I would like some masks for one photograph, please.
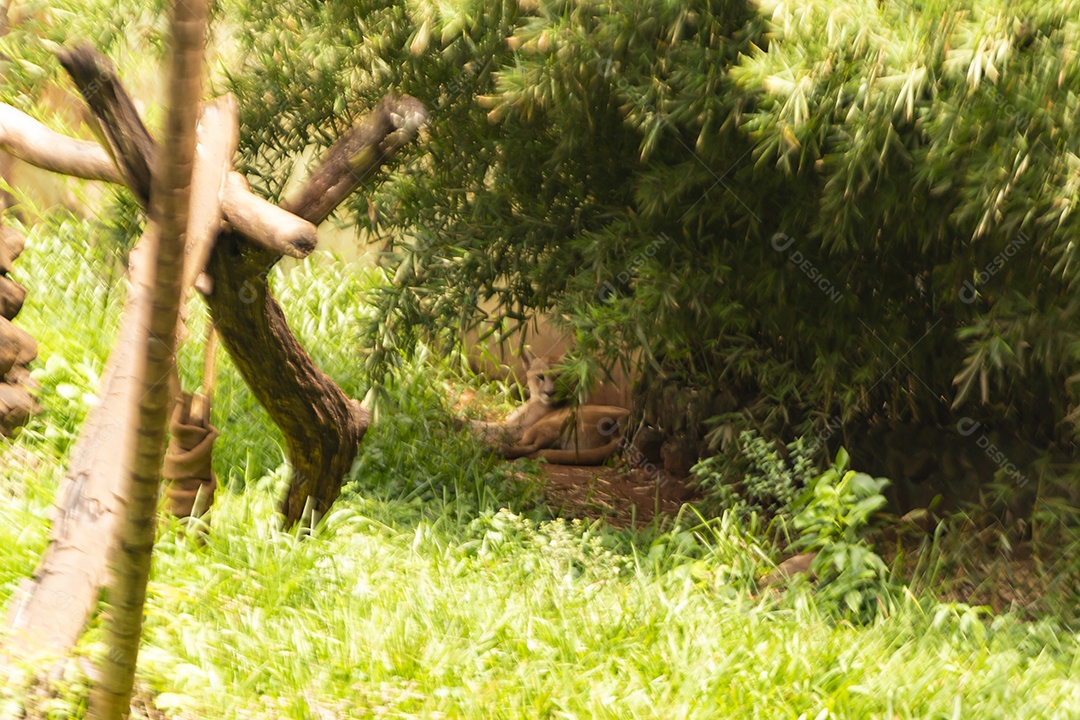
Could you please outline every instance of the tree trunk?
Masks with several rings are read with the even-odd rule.
[[[206,0],[180,0],[174,3],[171,31],[173,45],[169,72],[165,135],[160,164],[153,175],[150,222],[158,226],[147,342],[138,351],[146,357],[136,412],[138,432],[131,456],[125,459],[129,477],[125,494],[128,504],[114,561],[105,634],[109,650],[102,662],[101,675],[91,694],[89,717],[104,720],[129,716],[130,706],[155,530],[170,390],[169,381],[174,370],[176,329],[181,295],[184,253],[200,97],[207,12]]]
[[[106,581],[106,563],[115,540],[117,520],[122,510],[123,465],[115,460],[129,455],[134,444],[135,400],[140,395],[134,381],[140,375],[135,350],[147,345],[148,311],[153,274],[148,248],[156,242],[149,234],[157,229],[151,225],[129,255],[129,284],[119,330],[104,371],[99,403],[92,407],[80,431],[51,516],[50,542],[32,578],[22,583],[14,595],[8,617],[11,647],[19,651],[42,649],[62,653],[74,645],[96,603],[100,588]],[[194,173],[203,181],[192,186],[192,204],[211,213],[235,149],[236,106],[227,96],[205,105],[198,132],[199,150]],[[206,211],[193,216],[188,231],[188,262],[195,264],[219,226],[205,221]],[[23,138],[34,126],[23,121],[13,126]],[[185,281],[193,274],[185,263]],[[109,162],[103,150],[97,147],[104,161]],[[52,134],[42,127],[32,131]],[[70,158],[56,157],[67,165]],[[208,179],[215,172],[219,180]]]
[[[244,243],[235,233],[219,236],[208,270],[213,280],[213,291],[207,299],[220,337],[249,387],[283,433],[293,476],[280,508],[287,526],[302,521],[313,526],[336,498],[369,423],[368,413],[318,368],[290,331],[281,308],[269,292],[267,276],[281,255]],[[335,144],[300,191],[282,205],[284,209],[316,225],[325,220],[333,209],[412,139],[427,117],[423,106],[413,98],[390,96]]]
[[[221,191],[221,208],[227,222],[241,233],[223,234],[211,258],[221,287],[209,298],[214,315],[229,317],[232,341],[223,339],[260,399],[288,437],[289,454],[298,469],[290,496],[301,499],[286,508],[286,518],[296,523],[308,496],[324,498],[323,508],[334,500],[366,426],[366,414],[317,369],[289,331],[279,308],[267,291],[266,273],[282,254],[303,258],[314,246],[315,225],[252,194],[238,174],[230,173]],[[13,596],[8,616],[10,648],[17,651],[44,650],[63,652],[73,646],[96,603],[98,590],[105,578],[106,547],[113,542],[122,467],[116,461],[135,443],[130,429],[135,413],[130,400],[135,362],[132,349],[146,343],[147,319],[142,313],[153,275],[144,249],[155,240],[144,236],[129,257],[130,285],[119,334],[104,374],[100,403],[92,408],[78,438],[53,512],[50,542],[32,579],[25,580]],[[292,204],[319,221],[413,136],[427,115],[415,99],[390,97],[334,147],[323,169]],[[104,149],[57,134],[13,107],[0,104],[0,146],[32,165],[78,177],[118,182],[125,180]],[[81,67],[73,77],[84,96],[128,98],[106,59],[90,49],[68,57]],[[111,127],[106,120],[142,126],[138,117],[125,112],[101,111],[101,130],[113,152],[143,153],[139,143],[123,142],[122,137],[141,135],[138,127]],[[231,128],[213,127],[215,121],[207,121],[209,138],[233,133]],[[272,388],[260,369],[281,375],[281,386]],[[150,197],[150,187],[133,187],[136,197]],[[129,158],[124,163],[131,168],[150,164]],[[326,433],[311,438],[310,427],[321,427]],[[212,143],[199,139],[200,157]],[[237,268],[225,266],[229,257],[237,258]],[[127,182],[138,183],[137,173],[128,173]]]
[[[267,289],[266,273],[279,257],[249,245],[234,233],[218,237],[208,270],[213,282],[213,291],[207,299],[219,336],[248,385],[285,436],[288,456],[293,467],[293,478],[281,509],[289,526],[303,519],[313,524],[316,519],[304,511],[308,496],[315,498],[314,512],[323,513],[337,495],[341,481],[349,469],[369,422],[367,413],[317,367],[289,329],[282,310]]]

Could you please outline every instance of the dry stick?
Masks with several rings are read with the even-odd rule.
[[[101,660],[101,678],[92,688],[88,716],[94,720],[113,720],[129,714],[154,537],[170,395],[168,379],[174,367],[176,328],[182,291],[182,276],[203,69],[208,0],[179,0],[173,4],[171,57],[163,150],[153,176],[151,219],[160,229],[154,261],[155,269],[150,306],[148,342],[136,351],[145,355],[145,372],[138,382],[137,438],[131,455],[124,459],[129,474],[124,493],[129,503],[121,525],[121,539],[113,562],[105,636],[109,651]]]
[[[315,364],[290,331],[281,308],[269,292],[267,275],[280,256],[244,242],[232,233],[219,237],[207,269],[213,280],[213,291],[207,299],[222,341],[248,386],[285,436],[287,453],[294,474],[280,508],[287,526],[302,521],[313,526],[318,514],[325,513],[340,492],[341,483],[352,463],[369,422],[368,412],[355,400],[347,397]],[[411,97],[390,95],[332,146],[306,184],[283,204],[283,208],[316,225],[415,136],[427,117],[423,105]]]

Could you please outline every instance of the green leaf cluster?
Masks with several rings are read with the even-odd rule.
[[[887,565],[866,541],[865,534],[870,529],[872,515],[887,503],[881,492],[890,482],[885,478],[876,478],[848,469],[849,456],[842,447],[836,456],[833,466],[814,479],[798,502],[801,507],[793,522],[800,535],[796,545],[806,551],[816,553],[810,568],[818,579],[820,591],[825,600],[846,608],[855,617],[865,620],[873,617],[888,601],[890,590]]]
[[[365,324],[368,371],[383,372],[427,338],[458,338],[460,330],[486,318],[519,325],[535,312],[547,312],[576,337],[575,367],[590,368],[630,357],[662,382],[731,391],[747,426],[783,437],[812,436],[837,423],[854,432],[899,422],[953,427],[952,406],[981,402],[980,417],[1005,423],[1043,448],[1069,444],[1076,397],[1077,319],[1075,219],[1080,151],[1076,124],[1080,2],[1003,2],[999,0],[875,2],[629,2],[456,0],[442,3],[285,3],[242,8],[241,66],[228,80],[244,108],[244,155],[255,184],[275,198],[356,115],[390,90],[412,93],[432,110],[425,136],[380,183],[340,213],[383,247],[394,282],[371,296],[377,310]]]

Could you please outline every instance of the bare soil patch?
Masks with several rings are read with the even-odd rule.
[[[542,464],[547,502],[557,511],[566,516],[599,519],[617,528],[639,528],[649,524],[659,515],[675,515],[684,504],[696,498],[695,490],[684,480],[637,470],[629,471],[607,467]]]

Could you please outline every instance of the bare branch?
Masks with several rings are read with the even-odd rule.
[[[97,143],[77,140],[51,130],[30,116],[8,105],[0,103],[0,148],[23,161],[40,168],[66,175],[87,179],[123,183],[123,177],[108,154]]]
[[[222,204],[225,216],[237,231],[275,254],[301,258],[305,257],[313,251],[317,242],[315,225],[250,192],[245,178],[237,172],[231,172],[227,179]]]
[[[422,103],[411,96],[386,95],[377,107],[346,133],[328,150],[311,176],[295,195],[288,198],[282,204],[283,208],[317,225],[322,223],[359,185],[368,179],[402,147],[414,138],[419,129],[427,120],[427,112]]]
[[[149,200],[151,187],[151,169],[155,161],[156,145],[142,121],[131,98],[123,88],[109,59],[89,46],[84,44],[58,52],[58,57],[101,125],[108,147],[128,186],[146,206]]]

